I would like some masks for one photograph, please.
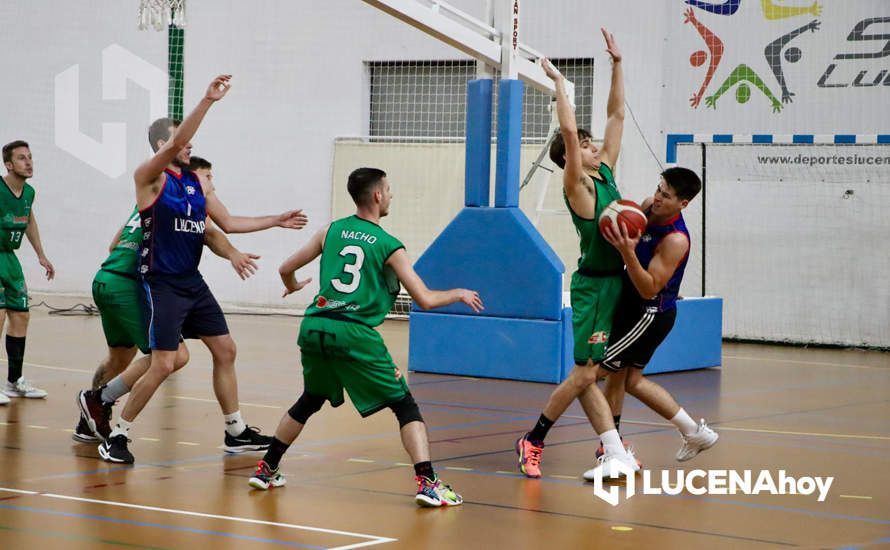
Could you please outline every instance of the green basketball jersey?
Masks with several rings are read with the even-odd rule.
[[[307,316],[319,315],[337,318],[342,317],[373,327],[382,323],[386,315],[391,309],[401,286],[393,270],[386,265],[387,259],[397,250],[404,247],[402,243],[376,224],[353,215],[333,222],[328,229],[322,252],[319,278],[320,290],[313,303],[306,311]]]
[[[598,223],[599,217],[606,206],[615,200],[621,199],[612,171],[606,164],[601,163],[598,173],[602,176],[603,181],[591,177],[596,191],[596,208],[594,217],[590,219],[580,217],[573,211],[564,193],[564,198],[571,215],[573,223],[580,238],[580,245],[581,253],[578,263],[579,270],[595,273],[605,273],[623,270],[624,263],[618,250],[607,241],[600,233]]]
[[[138,255],[142,241],[143,232],[138,208],[135,207],[123,228],[118,242],[101,266],[103,270],[122,274],[135,276],[137,273]]]
[[[0,178],[0,182],[5,189],[0,190],[0,251],[9,252],[17,250],[20,246],[29,222],[32,205],[35,197],[35,190],[26,182],[19,197],[15,196],[4,179]]]

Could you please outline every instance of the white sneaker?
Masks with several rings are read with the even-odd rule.
[[[622,454],[611,454],[607,453],[597,458],[597,466],[583,473],[583,478],[587,481],[593,481],[597,478],[606,479],[624,476],[628,472],[638,472],[640,468],[632,451],[627,451]]]
[[[701,419],[697,431],[693,434],[687,436],[683,435],[683,444],[676,454],[676,460],[681,462],[689,460],[693,458],[702,451],[706,450],[713,446],[717,441],[719,436],[716,432],[707,426],[704,419]]]
[[[4,393],[0,392],[0,405],[5,405],[10,403],[10,399]]]
[[[14,384],[7,381],[2,393],[9,397],[40,398],[44,398],[48,395],[45,390],[35,387],[28,381],[21,376]]]

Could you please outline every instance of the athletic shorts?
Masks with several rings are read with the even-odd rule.
[[[96,275],[92,284],[93,299],[99,310],[106,342],[109,347],[138,347],[142,353],[150,353],[148,338],[148,317],[146,313],[144,290],[137,277],[101,270]]]
[[[676,307],[660,313],[655,307],[641,308],[638,300],[631,299],[620,303],[613,323],[612,340],[606,351],[606,357],[601,365],[608,371],[616,372],[625,367],[645,368],[657,348],[671,331],[676,317]]]
[[[598,277],[591,277],[575,272],[572,277],[570,290],[574,341],[574,360],[577,365],[586,365],[590,359],[594,363],[601,362],[610,339],[613,317],[621,295],[623,280],[621,275],[614,275]]]
[[[409,391],[403,376],[394,363],[379,333],[371,327],[359,323],[310,315],[302,320],[298,341],[303,368],[304,388],[307,393],[322,396],[336,408],[344,402],[343,389],[347,391],[353,404],[362,417],[366,417],[405,397]]]
[[[19,261],[14,252],[8,251],[0,252],[0,309],[4,309],[15,311],[25,312],[29,311],[29,305],[27,289],[23,272]]]
[[[193,338],[219,336],[228,334],[229,330],[221,308],[200,274],[184,276],[150,275],[143,279],[143,287],[145,291],[146,310],[149,320],[148,343],[152,350],[173,351],[177,350],[181,338]]]

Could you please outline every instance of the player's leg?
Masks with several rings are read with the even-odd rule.
[[[297,438],[310,417],[320,410],[326,400],[336,408],[344,403],[343,387],[332,364],[336,359],[329,357],[326,352],[326,342],[336,339],[336,326],[326,319],[315,317],[305,317],[301,323],[298,342],[301,352],[301,360],[303,371],[304,392],[282,417],[268,448],[262,459],[258,463],[256,471],[249,481],[250,486],[261,490],[282,486],[287,482],[279,469],[280,462],[289,447]]]
[[[4,289],[0,288],[0,335],[2,335],[3,329],[5,324],[6,316],[5,302],[3,299],[3,290]],[[0,390],[0,405],[4,405],[9,404],[10,398],[4,393]],[[0,282],[0,286],[2,286],[2,282]]]
[[[28,294],[24,276],[19,262],[16,256],[11,253],[4,254],[2,283],[4,287],[4,294],[8,323],[6,337],[6,347],[8,363],[8,377],[3,393],[9,397],[36,398],[45,398],[48,392],[36,387],[23,377],[23,366],[27,331],[30,318]]]

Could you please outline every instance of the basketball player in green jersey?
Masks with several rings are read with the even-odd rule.
[[[81,411],[80,419],[71,438],[79,442],[94,443],[107,436],[110,430],[111,405],[126,393],[150,365],[147,320],[144,310],[145,303],[144,294],[137,272],[139,251],[142,243],[143,233],[138,207],[134,209],[127,221],[116,233],[109,249],[109,255],[93,279],[92,294],[100,314],[108,351],[94,374],[91,392],[78,393],[79,408],[95,409],[92,416]],[[240,277],[244,280],[255,272],[257,255],[239,252],[221,231],[208,225],[204,235],[205,243],[216,255],[228,259]],[[185,344],[181,343],[174,362],[174,369],[178,370],[188,362],[189,354]],[[129,367],[138,350],[146,354]]]
[[[26,180],[33,176],[33,161],[28,142],[17,140],[2,147],[2,159],[8,174],[0,180],[4,188],[0,192],[0,288],[0,333],[7,317],[9,318],[6,340],[8,367],[8,377],[0,398],[0,403],[8,403],[10,397],[45,398],[48,392],[32,385],[22,375],[26,336],[29,320],[29,309],[27,288],[21,266],[15,254],[21,244],[23,235],[28,238],[49,281],[55,274],[53,266],[43,252],[37,221],[33,209],[35,190]]]
[[[285,479],[278,469],[282,456],[300,433],[310,416],[319,410],[326,400],[335,408],[344,402],[344,388],[362,418],[386,408],[392,409],[399,423],[402,443],[413,461],[418,490],[415,499],[417,505],[433,507],[461,505],[462,497],[436,477],[431,463],[426,425],[401,373],[394,363],[375,327],[381,324],[395,301],[401,282],[418,305],[424,310],[462,302],[477,313],[484,307],[477,292],[459,288],[446,291],[430,291],[414,270],[402,243],[379,226],[380,219],[388,214],[392,194],[384,171],[373,168],[359,168],[349,175],[347,188],[357,207],[355,215],[335,221],[312,237],[309,243],[284,262],[279,270],[285,286],[284,296],[302,289],[311,279],[297,281],[294,273],[320,255],[320,290],[301,323],[299,341],[305,391],[282,418],[269,449],[248,484],[261,490],[284,485]]]
[[[601,460],[603,477],[610,477],[617,460],[638,470],[635,459],[624,447],[616,430],[607,401],[595,383],[609,338],[614,313],[621,294],[623,263],[620,253],[602,237],[598,228],[598,218],[607,204],[620,198],[612,172],[618,157],[623,129],[624,111],[624,94],[622,58],[611,34],[602,29],[612,64],[612,75],[603,145],[601,149],[592,144],[590,132],[577,128],[575,116],[566,94],[563,77],[545,58],[542,62],[545,73],[555,82],[557,111],[561,131],[550,147],[550,159],[563,169],[564,197],[580,240],[581,256],[571,282],[575,366],[564,381],[553,391],[533,429],[518,439],[516,445],[520,470],[528,477],[541,478],[540,461],[547,432],[575,399],[579,399],[605,450]]]

